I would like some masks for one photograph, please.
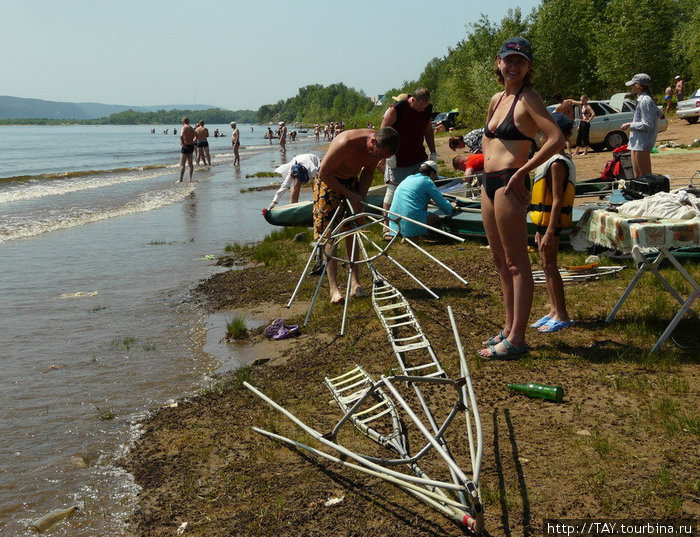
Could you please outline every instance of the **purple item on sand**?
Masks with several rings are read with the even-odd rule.
[[[264,335],[269,338],[273,337],[278,333],[280,329],[284,327],[284,320],[281,318],[276,318],[264,331]]]
[[[269,338],[276,340],[280,340],[285,339],[299,335],[300,331],[298,325],[285,325],[283,319],[277,317],[264,331],[264,335]]]

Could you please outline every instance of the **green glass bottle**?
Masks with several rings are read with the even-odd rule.
[[[557,402],[562,402],[564,395],[564,391],[562,387],[558,386],[546,385],[535,383],[529,383],[527,384],[508,384],[508,388],[513,391],[519,393],[532,397],[540,398]]]

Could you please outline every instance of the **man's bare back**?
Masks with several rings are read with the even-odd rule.
[[[342,132],[334,138],[322,162],[319,173],[320,177],[331,177],[342,178],[357,177],[365,167],[371,167],[373,172],[381,158],[376,150],[376,145],[372,145],[371,140],[376,132],[371,129],[355,129]]]
[[[195,130],[195,135],[197,140],[200,141],[206,141],[209,136],[209,132],[207,128],[203,126],[200,126],[193,130]]]
[[[194,143],[196,135],[195,131],[190,125],[184,124],[181,130],[181,143],[184,145],[190,145]]]

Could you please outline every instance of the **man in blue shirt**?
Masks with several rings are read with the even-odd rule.
[[[407,177],[396,187],[390,210],[390,220],[389,224],[393,235],[399,234],[405,237],[412,237],[422,235],[428,231],[426,227],[411,222],[401,218],[397,224],[395,215],[403,216],[426,224],[435,227],[440,219],[436,214],[428,213],[427,208],[430,199],[447,215],[451,215],[457,204],[448,202],[438,189],[434,182],[438,177],[438,166],[436,162],[429,160],[421,165],[418,173]]]

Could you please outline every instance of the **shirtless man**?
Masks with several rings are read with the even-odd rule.
[[[284,122],[282,120],[279,124],[279,141],[282,153],[286,155],[286,142],[287,128]]]
[[[388,127],[376,131],[368,129],[359,129],[345,131],[335,137],[322,161],[318,176],[313,185],[313,204],[314,236],[317,241],[329,225],[336,225],[342,216],[339,212],[336,223],[331,223],[336,208],[345,200],[350,203],[356,213],[362,210],[361,202],[366,195],[371,184],[374,172],[380,161],[395,154],[399,146],[399,135],[395,129]],[[330,259],[327,266],[331,302],[335,304],[342,303],[343,297],[337,285],[337,261]],[[359,280],[359,265],[352,265],[350,297],[361,296],[363,292]],[[352,252],[352,236],[346,237],[346,252]],[[330,255],[330,244],[326,245],[326,254]],[[348,254],[353,260],[357,253]]]
[[[556,93],[553,97],[556,102],[558,103],[554,110],[554,112],[562,113],[573,122],[574,120],[574,105],[581,107],[581,102],[570,99],[564,99],[560,93]],[[570,156],[572,152],[570,143],[568,138],[565,138],[566,153]]]
[[[180,138],[181,145],[180,166],[180,175],[179,182],[183,182],[186,161],[189,165],[189,181],[192,182],[193,170],[193,154],[195,147],[195,140],[196,136],[195,131],[190,125],[188,116],[182,119],[182,126]]]
[[[211,166],[211,158],[209,150],[209,145],[207,139],[209,136],[209,131],[204,125],[204,121],[200,119],[195,130],[197,150],[197,165],[200,165],[200,158],[204,163],[204,165]]]
[[[233,166],[238,167],[240,166],[240,158],[239,154],[240,140],[240,133],[238,128],[236,122],[231,122],[230,125],[232,129],[232,136],[231,140],[234,153],[234,159]]]

